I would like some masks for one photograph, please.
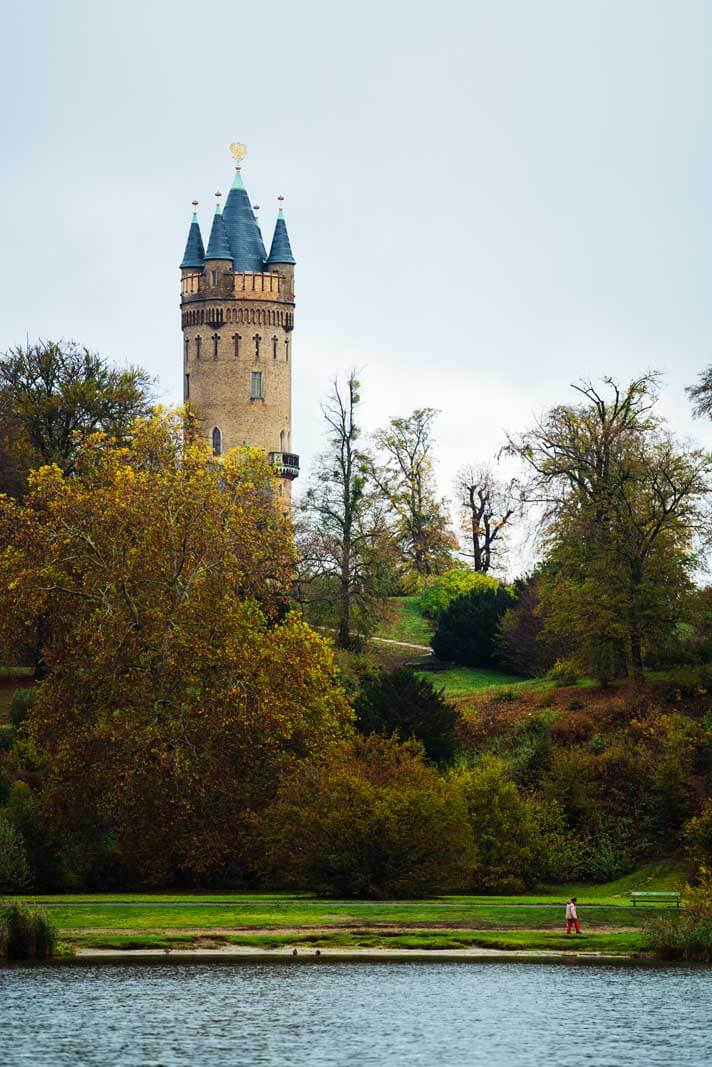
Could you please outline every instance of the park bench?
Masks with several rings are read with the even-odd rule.
[[[631,899],[634,907],[639,903],[653,903],[657,902],[666,903],[675,903],[678,908],[680,907],[680,892],[654,892],[630,892]]]

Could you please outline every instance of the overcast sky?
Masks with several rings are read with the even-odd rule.
[[[437,427],[440,474],[445,491],[460,463],[487,458],[501,445],[505,431],[522,428],[550,404],[566,400],[572,379],[613,374],[624,380],[654,367],[665,373],[663,408],[677,430],[712,445],[711,427],[691,422],[684,388],[712,358],[712,187],[709,103],[712,6],[702,0],[482,0],[237,3],[188,4],[182,0],[5,1],[2,6],[2,235],[0,349],[29,337],[72,337],[116,361],[142,364],[158,377],[164,402],[179,402],[181,386],[178,271],[194,197],[207,241],[215,189],[227,193],[233,172],[227,146],[237,139],[250,147],[243,174],[252,201],[261,203],[264,239],[271,239],[277,193],[282,193],[297,266],[297,307],[294,340],[294,446],[307,470],[320,442],[319,402],[333,377],[355,366],[362,370],[366,428],[426,404],[442,410]]]

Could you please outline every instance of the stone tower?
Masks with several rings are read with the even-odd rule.
[[[282,492],[289,501],[292,481],[299,474],[299,457],[292,450],[291,398],[292,336],[294,317],[294,261],[281,203],[268,256],[257,220],[243,182],[238,159],[245,153],[241,146],[233,146],[239,164],[223,210],[218,194],[208,245],[205,251],[197,216],[194,212],[181,265],[181,321],[183,334],[184,400],[199,417],[202,430],[217,456],[236,446],[248,445],[263,448],[281,479]]]

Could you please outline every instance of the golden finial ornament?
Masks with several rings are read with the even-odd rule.
[[[247,145],[235,142],[230,145],[230,151],[235,162],[236,167],[239,169],[242,161],[248,153]]]

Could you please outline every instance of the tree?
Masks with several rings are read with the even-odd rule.
[[[41,788],[42,809],[61,832],[85,843],[88,857],[99,839],[112,839],[117,856],[131,863],[142,878],[154,881],[234,876],[245,868],[251,813],[269,800],[282,769],[316,753],[326,759],[352,718],[336,682],[329,648],[297,615],[283,615],[291,583],[294,555],[288,521],[277,504],[273,474],[259,450],[233,450],[216,463],[205,441],[183,445],[181,414],[159,414],[135,425],[126,447],[97,434],[81,444],[71,479],[52,466],[33,472],[23,507],[5,499],[0,510],[0,645],[5,652],[39,613],[45,620],[43,655],[47,672],[24,729],[43,753],[48,770]]]
[[[389,734],[394,733],[403,741],[414,739],[421,742],[428,757],[436,761],[451,761],[455,753],[457,712],[453,706],[445,701],[442,690],[436,690],[429,679],[417,675],[409,667],[398,667],[388,671],[381,671],[370,677],[365,678],[354,704],[357,729],[364,734],[377,733]]]
[[[423,763],[418,745],[372,735],[342,746],[328,763],[308,764],[297,773],[283,779],[275,800],[258,821],[263,853],[262,868],[273,884],[289,885],[327,895],[379,898],[413,897],[462,888],[467,884],[474,860],[471,831],[461,790]]]
[[[438,497],[435,483],[432,455],[433,444],[432,425],[437,413],[433,408],[417,409],[408,418],[393,418],[386,429],[379,430],[373,437],[383,459],[374,469],[375,479],[392,512],[394,530],[406,568],[421,577],[439,573],[451,565],[455,539],[451,531],[444,502]]]
[[[328,430],[328,449],[317,458],[312,482],[299,508],[299,541],[302,569],[300,592],[306,602],[335,606],[339,646],[349,649],[354,643],[354,629],[360,634],[369,633],[379,606],[387,592],[392,544],[387,525],[383,499],[375,492],[370,473],[372,465],[369,453],[359,444],[360,430],[356,420],[360,401],[359,383],[353,371],[343,388],[336,380],[322,411]]]
[[[464,553],[472,562],[472,567],[476,572],[487,573],[499,563],[506,549],[505,536],[515,512],[513,482],[505,483],[497,479],[489,466],[468,466],[459,471],[455,485],[457,502],[462,510],[462,526],[464,537]]]
[[[551,635],[546,632],[546,620],[542,611],[541,596],[542,573],[536,573],[514,582],[512,587],[517,601],[505,611],[500,622],[496,640],[496,660],[507,669],[518,675],[533,677],[544,675],[558,658],[560,651]]]
[[[477,589],[452,601],[449,606],[439,617],[437,628],[431,643],[436,656],[456,663],[479,668],[489,668],[495,665],[496,638],[500,622],[506,610],[513,605],[515,598],[510,588],[496,583],[494,586]]]
[[[65,475],[73,470],[80,441],[100,430],[118,440],[125,440],[134,419],[148,414],[151,404],[152,378],[138,367],[121,370],[110,367],[101,356],[71,342],[41,342],[11,348],[0,357],[0,435],[3,457],[0,473],[0,487],[15,497],[25,492],[28,469],[55,463]]]
[[[518,891],[530,882],[538,848],[537,829],[532,810],[521,796],[503,760],[489,754],[482,757],[473,768],[455,773],[454,779],[465,796],[478,858],[473,874],[474,887],[481,890],[496,891]]]
[[[697,417],[703,417],[712,418],[712,364],[700,373],[697,383],[693,386],[688,387],[686,391],[693,404],[693,414]]]
[[[630,679],[641,681],[646,644],[668,637],[679,615],[694,563],[694,536],[705,527],[704,502],[706,498],[711,461],[703,452],[678,446],[656,414],[656,376],[648,374],[624,387],[607,378],[608,395],[590,383],[573,386],[584,401],[580,405],[555,407],[527,433],[509,440],[509,451],[527,465],[530,476],[524,491],[529,502],[543,506],[543,544],[550,567],[550,578],[542,588],[551,632],[568,637],[573,651],[603,680],[624,665]]]

